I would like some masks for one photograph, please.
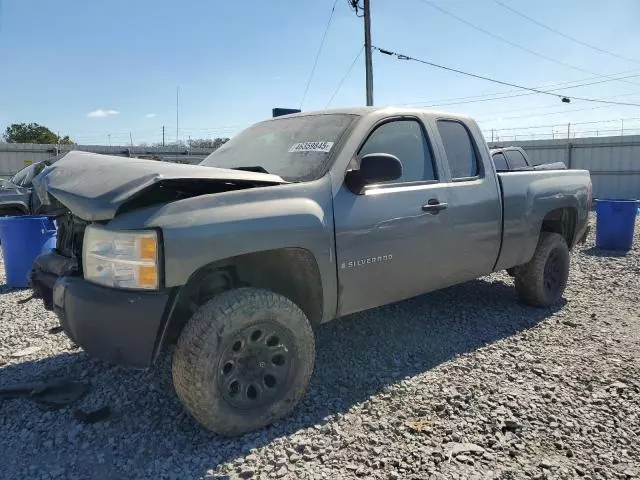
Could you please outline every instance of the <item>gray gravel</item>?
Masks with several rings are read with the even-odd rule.
[[[9,400],[0,405],[0,478],[177,478],[416,478],[504,479],[527,478],[635,478],[640,472],[640,224],[636,227],[635,249],[626,256],[608,256],[593,249],[593,238],[574,252],[571,277],[565,304],[544,311],[516,304],[511,278],[502,273],[324,325],[319,331],[317,368],[306,399],[291,417],[267,429],[232,440],[207,433],[183,412],[170,386],[169,355],[152,372],[129,371],[91,359],[62,335],[47,333],[57,323],[54,315],[44,311],[40,303],[15,304],[29,293],[0,287],[0,385],[29,380],[68,376],[89,382],[91,390],[74,408],[90,410],[109,405],[114,414],[106,421],[87,426],[74,420],[71,409],[45,413],[25,400]]]

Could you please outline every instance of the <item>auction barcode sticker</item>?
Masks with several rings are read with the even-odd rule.
[[[333,146],[334,142],[321,141],[312,141],[310,142],[305,142],[297,143],[291,146],[288,152],[290,153],[297,152],[329,152]]]

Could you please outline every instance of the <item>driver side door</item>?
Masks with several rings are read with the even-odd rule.
[[[448,190],[446,181],[441,181],[434,151],[423,122],[418,117],[402,117],[395,119],[388,119],[374,126],[357,152],[356,163],[365,154],[382,153],[395,155],[403,165],[403,174],[399,179],[365,187],[363,194],[355,194],[343,183],[334,198],[334,213],[339,290],[338,314],[344,315],[418,295],[441,286],[446,265],[449,260],[439,247],[445,244],[447,231],[446,224]],[[437,209],[431,208],[435,203],[445,207]]]

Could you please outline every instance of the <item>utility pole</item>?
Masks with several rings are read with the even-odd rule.
[[[133,145],[132,136],[131,132],[129,132],[130,140],[130,145],[133,150]]]
[[[494,130],[492,127],[491,132],[491,142],[494,142]]]
[[[364,6],[364,24],[365,46],[365,56],[366,78],[366,106],[374,106],[373,93],[373,83],[372,60],[371,28],[370,21],[370,0],[363,0]]]
[[[567,125],[567,131],[566,152],[566,163],[565,161],[566,167],[570,169],[572,165],[572,159],[571,148],[572,148],[570,140],[570,130],[571,126],[570,121]]]
[[[162,146],[165,147],[165,127],[163,124],[162,129]]]
[[[109,146],[111,147],[112,146],[111,139],[111,134],[109,134],[111,133],[107,134]]]
[[[621,119],[621,136],[625,135],[624,134],[624,119]]]
[[[176,144],[180,143],[179,142],[179,87],[177,87],[176,92]]]

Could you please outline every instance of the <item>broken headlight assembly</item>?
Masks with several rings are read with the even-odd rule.
[[[159,286],[159,256],[158,233],[153,230],[127,231],[115,231],[92,225],[86,228],[83,243],[83,264],[84,278],[94,283],[114,288],[156,290]]]

